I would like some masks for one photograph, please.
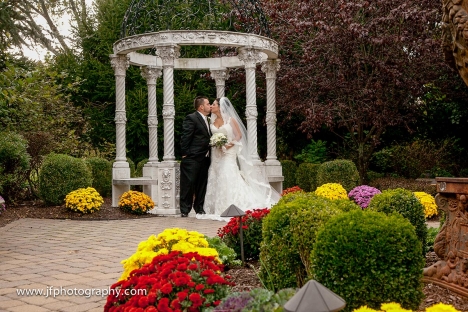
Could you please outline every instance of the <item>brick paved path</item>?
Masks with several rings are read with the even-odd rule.
[[[197,231],[208,236],[215,236],[218,228],[226,223],[217,221],[197,220],[193,218],[158,217],[144,219],[105,221],[83,221],[36,219],[20,219],[0,228],[0,311],[38,312],[47,311],[102,311],[107,297],[95,296],[66,295],[54,297],[17,295],[17,290],[28,289],[41,289],[45,292],[50,289],[59,291],[61,286],[63,292],[85,291],[105,289],[117,281],[123,271],[120,262],[134,253],[139,242],[146,239],[152,234],[158,234],[166,228],[178,227]]]

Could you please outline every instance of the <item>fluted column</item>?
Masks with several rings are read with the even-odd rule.
[[[249,152],[253,160],[259,160],[257,148],[257,119],[258,115],[256,101],[256,81],[255,76],[256,64],[262,60],[261,53],[260,51],[252,48],[242,48],[238,50],[238,57],[244,64],[246,72],[246,111],[248,144],[249,146]]]
[[[164,101],[162,113],[164,121],[164,153],[163,160],[172,162],[175,161],[174,146],[174,119],[175,115],[174,100],[174,82],[173,78],[174,64],[174,60],[180,56],[179,47],[174,45],[175,46],[169,46],[157,47],[156,54],[162,59],[163,67],[163,93]]]
[[[267,164],[270,163],[277,163],[276,146],[276,80],[276,74],[280,67],[280,60],[268,60],[262,64],[262,70],[266,75],[267,108],[266,116],[267,132],[267,156],[266,160]]]
[[[230,78],[229,77],[228,69],[215,69],[217,70],[212,69],[211,72],[211,77],[215,80],[217,93],[217,98],[220,98],[225,96],[225,81]]]
[[[149,141],[149,158],[148,163],[156,163],[159,161],[158,156],[158,146],[157,125],[158,127],[157,110],[156,87],[157,80],[162,74],[161,68],[154,66],[145,66],[141,68],[141,72],[142,76],[146,79],[148,88],[148,116],[147,123],[148,121]]]
[[[116,108],[115,112],[116,134],[116,162],[126,162],[126,125],[125,96],[125,79],[126,71],[129,66],[129,58],[125,55],[110,55],[111,61],[111,65],[114,70],[116,82]]]

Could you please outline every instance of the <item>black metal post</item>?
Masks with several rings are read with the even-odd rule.
[[[242,264],[245,265],[244,253],[243,242],[243,229],[242,216],[239,216],[239,220],[240,232],[239,231],[240,238],[241,256]]]

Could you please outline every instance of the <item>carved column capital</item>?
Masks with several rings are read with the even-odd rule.
[[[175,45],[170,45],[172,46],[168,46],[156,47],[156,55],[162,59],[163,66],[174,66],[174,61],[175,59],[180,57],[180,49],[179,47]]]
[[[257,109],[255,105],[254,107],[247,107],[246,110],[246,118],[249,119],[256,119],[258,115]]]
[[[129,66],[129,57],[125,55],[116,55],[112,54],[114,55],[110,55],[111,63],[111,65],[114,70],[115,76],[125,76],[127,70]]]
[[[264,62],[263,61],[261,69],[266,75],[266,79],[276,79],[276,74],[277,72],[280,68],[280,60],[268,60]]]
[[[148,126],[151,127],[156,127],[158,125],[158,121],[157,116],[148,116],[147,123],[148,121]]]
[[[164,105],[162,112],[163,117],[166,118],[174,118],[175,114],[175,110],[173,106],[168,106]]]
[[[211,76],[215,81],[217,85],[222,84],[224,85],[225,81],[230,77],[228,69],[218,69],[216,70],[212,69],[211,71],[210,69]]]
[[[148,85],[151,84],[156,84],[157,79],[162,75],[162,71],[161,68],[154,66],[144,66],[140,68],[142,77],[146,80]]]
[[[240,48],[238,51],[238,57],[244,64],[246,69],[247,68],[255,68],[257,63],[261,62],[262,60],[262,55],[260,50],[252,48]]]
[[[126,117],[126,112],[124,111],[116,111],[115,117],[114,120],[116,124],[125,124],[127,120]]]
[[[276,115],[276,113],[274,112],[267,112],[266,117],[266,125],[271,124],[275,125],[277,120]]]

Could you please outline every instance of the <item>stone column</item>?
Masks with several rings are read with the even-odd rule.
[[[111,65],[114,70],[116,82],[116,107],[115,112],[116,134],[116,158],[113,167],[113,180],[118,179],[125,179],[130,178],[130,170],[129,165],[126,159],[126,125],[125,96],[125,81],[126,71],[129,65],[129,58],[125,55],[110,55]],[[122,194],[130,189],[130,185],[114,185],[113,182],[112,191],[112,206],[117,208],[119,199]]]
[[[158,123],[157,114],[156,84],[157,80],[161,75],[161,68],[154,66],[146,66],[141,68],[141,72],[142,76],[146,79],[148,88],[148,116],[149,144],[149,158],[148,163],[159,163],[158,154],[158,146],[157,127]]]
[[[162,59],[163,67],[163,94],[164,100],[162,115],[163,113],[164,125],[164,152],[163,161],[175,162],[174,147],[174,119],[175,115],[174,100],[174,83],[173,79],[174,63],[175,59],[180,56],[179,47],[174,45],[175,46],[169,46],[157,47],[156,54]]]
[[[229,77],[228,69],[212,69],[211,71],[211,75],[214,80],[215,80],[217,92],[217,98],[220,98],[225,96],[225,81],[230,78]]]
[[[264,62],[262,66],[262,70],[266,75],[267,106],[266,118],[267,130],[267,153],[266,164],[272,163],[277,164],[276,147],[276,81],[276,74],[280,67],[280,60],[269,60]]]
[[[159,161],[158,156],[158,144],[157,125],[158,127],[157,110],[156,87],[157,80],[162,74],[161,68],[154,66],[145,66],[141,68],[141,73],[147,82],[148,90],[148,120],[149,142],[149,159],[143,168],[143,177],[148,177],[156,181],[157,181],[157,169]],[[143,185],[143,192],[152,198],[157,206],[157,187],[156,183],[151,185]]]
[[[267,176],[271,185],[281,194],[282,190],[282,183],[285,179],[282,175],[282,170],[281,163],[277,160],[276,149],[276,74],[280,67],[280,60],[268,60],[262,64],[262,71],[266,74],[267,108],[266,116],[267,132],[267,158],[265,163]]]
[[[238,51],[238,57],[244,64],[246,72],[246,110],[248,145],[252,160],[259,161],[257,146],[257,119],[258,115],[256,103],[256,77],[255,79],[256,64],[262,60],[261,53],[260,51],[252,48],[240,48]]]
[[[164,101],[162,114],[164,121],[164,151],[163,162],[159,163],[157,168],[158,188],[157,200],[158,204],[155,213],[165,215],[169,215],[180,214],[180,170],[179,164],[175,161],[174,146],[174,119],[175,115],[174,100],[174,83],[173,79],[174,63],[175,59],[180,56],[179,47],[175,45],[156,47],[156,55],[162,59],[163,69],[163,91]]]

